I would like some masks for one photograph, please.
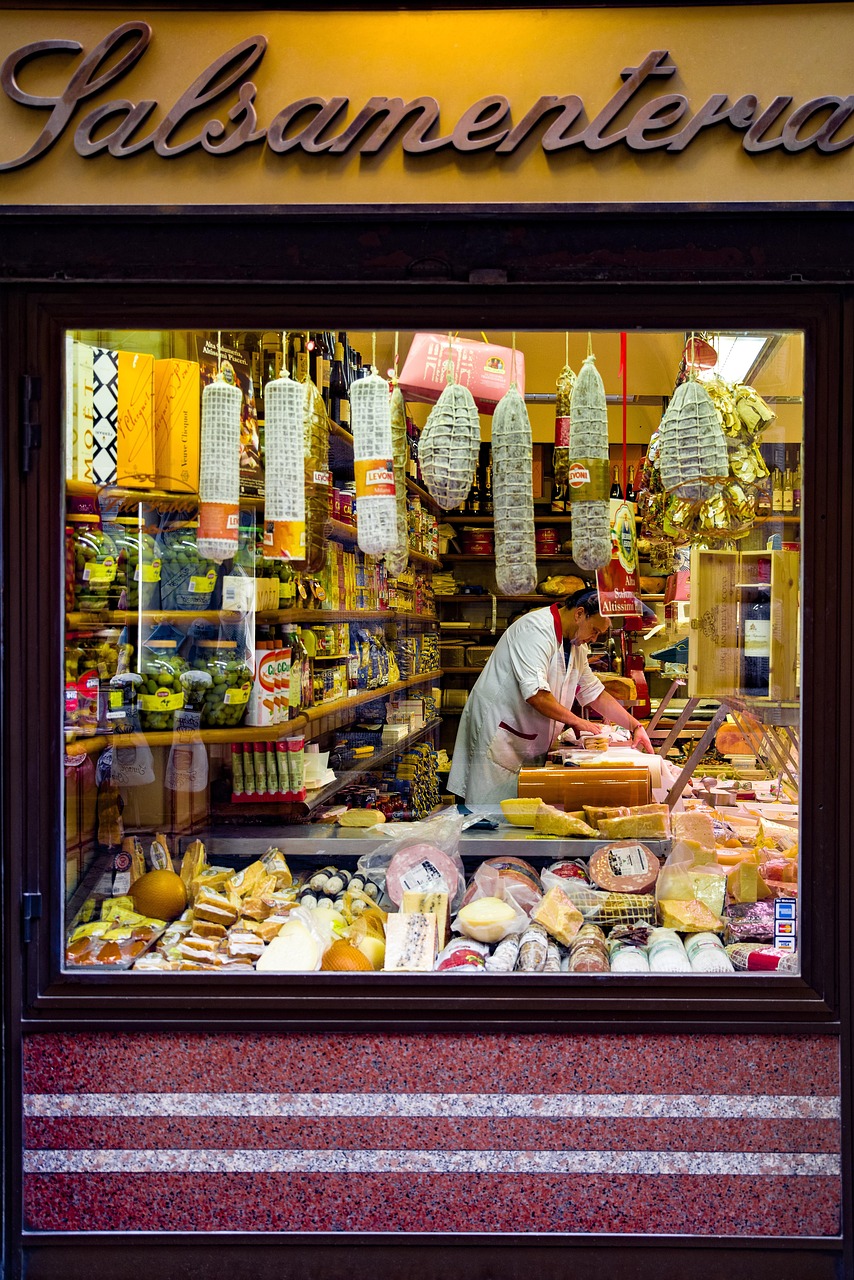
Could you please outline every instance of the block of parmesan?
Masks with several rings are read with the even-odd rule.
[[[550,935],[565,946],[569,946],[583,923],[583,916],[571,899],[559,886],[552,886],[531,914],[531,919],[542,925]]]
[[[722,931],[723,921],[711,911],[705,903],[692,898],[692,900],[659,900],[660,919],[662,927],[673,929],[681,933],[709,932]]]
[[[670,834],[670,817],[666,805],[659,808],[664,811],[649,812],[648,810],[660,807],[644,806],[646,812],[634,808],[628,816],[599,820],[599,830],[601,834],[613,839],[636,838],[643,839],[668,838]]]
[[[580,821],[572,815],[547,804],[542,804],[535,814],[534,821],[534,830],[536,834],[558,836],[577,836],[590,838],[596,836],[597,832],[585,822]]]
[[[715,836],[713,820],[709,813],[697,810],[674,813],[671,818],[673,837],[694,841],[713,854],[715,850]]]
[[[437,923],[435,915],[420,912],[412,913],[399,912],[390,914],[386,922],[386,947],[383,967],[385,971],[407,972],[420,971],[432,972],[437,954]]]
[[[439,949],[444,948],[449,939],[449,897],[447,892],[434,892],[404,891],[401,907],[402,913],[411,913],[432,914],[436,916],[437,939]]]

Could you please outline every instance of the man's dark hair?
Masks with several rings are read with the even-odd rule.
[[[569,611],[582,606],[587,617],[591,617],[599,613],[600,609],[598,591],[594,588],[586,587],[576,591],[566,598],[563,606]]]

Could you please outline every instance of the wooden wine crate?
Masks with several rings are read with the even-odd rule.
[[[740,553],[741,564],[739,581],[742,598],[751,585],[761,581],[760,562],[770,560],[771,650],[770,661],[769,701],[794,701],[797,695],[798,672],[799,580],[799,552],[790,550],[767,550]],[[768,581],[767,568],[764,577],[766,585]]]
[[[740,552],[736,551],[695,548],[691,552],[691,580],[688,679],[688,697],[724,699],[737,693],[740,682],[740,655],[738,621]]]
[[[799,553],[795,551],[769,550],[746,552],[693,548],[691,554],[691,597],[688,674],[688,696],[723,700],[740,694],[742,682],[742,612],[758,583],[767,586],[770,592],[771,616],[771,643],[769,701],[794,701],[797,693],[799,598]]]

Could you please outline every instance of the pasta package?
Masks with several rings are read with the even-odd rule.
[[[574,561],[583,569],[593,571],[605,568],[611,560],[611,535],[608,475],[608,437],[607,404],[603,381],[595,365],[595,357],[591,354],[585,360],[571,393],[571,412],[568,483],[572,509],[572,552]]]
[[[537,581],[532,476],[532,439],[531,426],[524,401],[514,383],[495,409],[492,428],[493,492],[494,499],[496,580],[499,592],[508,595],[531,594]]]

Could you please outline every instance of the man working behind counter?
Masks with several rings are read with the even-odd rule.
[[[600,615],[597,590],[586,588],[571,594],[563,604],[535,610],[512,623],[500,638],[484,670],[475,683],[461,717],[448,784],[449,791],[464,798],[467,805],[490,805],[516,796],[519,769],[544,757],[564,725],[583,733],[594,733],[592,724],[571,712],[574,699],[595,709],[607,722],[631,729],[633,746],[642,751],[653,752],[646,730],[605,689],[588,665],[588,645],[606,633],[611,623]]]

